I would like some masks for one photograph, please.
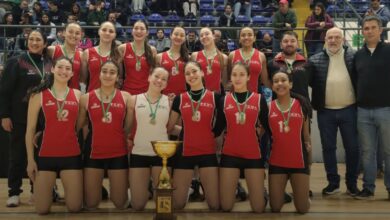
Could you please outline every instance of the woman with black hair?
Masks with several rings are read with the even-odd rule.
[[[21,193],[22,179],[24,175],[27,161],[26,155],[25,138],[27,115],[28,100],[26,98],[27,91],[37,85],[44,80],[45,76],[50,70],[51,65],[49,60],[46,56],[46,50],[47,40],[45,35],[38,30],[34,30],[27,36],[27,43],[28,51],[18,56],[9,59],[6,64],[3,73],[0,83],[0,112],[1,124],[4,130],[11,133],[11,142],[9,150],[9,173],[8,178],[9,198],[7,201],[7,207],[15,207],[19,205],[20,201],[19,194]]]
[[[326,12],[324,5],[320,2],[318,2],[313,9],[313,13],[308,17],[305,23],[305,27],[309,29],[306,33],[305,38],[305,43],[307,50],[308,56],[321,52],[323,48],[325,39],[326,31],[334,26],[333,20]]]
[[[44,82],[30,91],[27,122],[26,137],[26,148],[28,161],[27,168],[27,172],[28,176],[34,184],[34,204],[38,214],[47,214],[50,210],[51,205],[53,201],[52,196],[52,191],[56,181],[57,175],[59,173],[65,192],[65,202],[67,207],[70,212],[77,212],[81,210],[83,202],[82,195],[83,190],[82,181],[82,165],[80,148],[77,139],[75,126],[78,116],[79,99],[81,94],[79,90],[68,88],[68,82],[73,75],[71,62],[68,58],[62,57],[54,61],[51,73]],[[43,132],[42,141],[35,152],[34,139],[37,125],[39,121],[42,121]]]
[[[311,115],[311,106],[307,99],[302,96],[289,92],[292,88],[292,75],[283,70],[280,70],[272,75],[272,88],[278,97],[271,102],[269,112],[268,120],[272,138],[272,145],[269,163],[269,187],[270,205],[273,212],[280,212],[284,202],[284,197],[287,181],[290,180],[294,196],[294,204],[297,212],[302,214],[308,212],[310,207],[309,190],[310,169],[309,164],[310,152],[312,148],[309,129],[309,123]]]

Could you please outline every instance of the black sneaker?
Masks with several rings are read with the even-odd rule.
[[[328,184],[328,186],[323,189],[322,192],[323,195],[332,195],[336,194],[340,192],[339,186],[338,185]]]
[[[292,195],[286,192],[284,194],[284,204],[289,203],[293,202],[292,201]]]
[[[349,186],[351,187],[347,187],[347,191],[346,193],[351,196],[354,197],[360,193],[360,190],[356,187],[358,186]]]
[[[108,200],[109,196],[107,189],[103,186],[102,187],[102,200]]]
[[[354,199],[365,200],[373,200],[374,198],[374,193],[369,190],[365,188],[353,198],[356,198]]]
[[[193,190],[194,191],[190,194],[189,199],[190,202],[201,202],[205,200],[205,197],[200,192],[201,183],[197,180],[192,180],[191,187]]]
[[[242,187],[240,182],[238,182],[236,192],[236,198],[240,200],[241,201],[246,201],[247,197],[247,194],[244,188]]]

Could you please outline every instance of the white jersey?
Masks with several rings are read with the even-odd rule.
[[[146,98],[145,93],[136,96],[135,112],[136,126],[134,140],[134,145],[131,153],[134,154],[146,156],[156,156],[150,141],[168,141],[167,127],[170,111],[170,105],[169,101],[168,96],[162,94],[158,107],[155,120],[155,123],[151,123],[151,110],[148,102]],[[153,112],[155,110],[157,103],[153,103],[155,104],[151,104]]]

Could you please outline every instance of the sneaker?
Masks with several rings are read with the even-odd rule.
[[[15,195],[10,197],[9,197],[6,203],[6,206],[9,207],[18,207],[20,203],[20,199],[19,195]]]
[[[201,183],[197,180],[192,180],[191,187],[193,191],[192,192],[189,197],[189,201],[191,202],[195,202],[204,201],[205,199],[204,194],[203,196],[200,192]]]
[[[353,197],[359,194],[360,192],[360,190],[355,186],[350,186],[352,187],[347,187],[347,189],[346,193],[351,196]]]
[[[107,189],[103,186],[102,187],[102,200],[108,200],[109,197]]]
[[[309,190],[309,197],[312,198],[313,198],[313,194],[312,190]]]
[[[340,192],[339,186],[337,185],[330,184],[322,190],[322,194],[325,195],[332,195],[336,194]]]
[[[290,193],[285,192],[284,195],[284,204],[289,203],[293,202],[292,201],[292,195],[288,194]]]
[[[365,188],[354,197],[355,199],[364,200],[373,200],[374,198],[374,193],[369,190]]]
[[[247,197],[247,194],[244,188],[242,187],[240,182],[239,181],[237,186],[236,193],[236,198],[237,198],[241,201],[246,201]]]

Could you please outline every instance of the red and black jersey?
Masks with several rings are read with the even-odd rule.
[[[78,116],[78,102],[73,89],[70,89],[68,94],[65,100],[59,103],[65,102],[64,106],[62,110],[61,119],[58,118],[57,111],[58,111],[57,100],[48,88],[42,92],[41,106],[45,121],[41,147],[39,152],[39,156],[44,157],[64,157],[80,155],[80,149],[77,138],[76,131],[76,123]]]
[[[125,68],[125,77],[123,86],[123,90],[128,92],[133,95],[140,94],[146,92],[148,88],[149,84],[148,80],[150,69],[149,65],[146,58],[145,53],[141,56],[137,56],[133,50],[131,43],[126,43],[125,52],[123,60]],[[140,59],[140,69],[137,71],[136,67],[137,59]]]
[[[101,65],[110,59],[110,55],[103,57],[97,52],[95,47],[91,47],[93,48],[88,48],[89,54],[88,61],[89,79],[88,88],[88,92],[99,88],[100,86],[100,81],[99,77],[101,69]]]
[[[173,93],[177,95],[186,91],[186,83],[184,73],[184,67],[185,63],[181,57],[176,60],[172,60],[168,53],[169,52],[163,52],[161,56],[160,66],[166,69],[170,74],[170,75],[166,89],[164,89],[163,94],[168,94]]]
[[[223,57],[221,54],[217,54],[212,60],[208,60],[204,54],[203,50],[198,52],[196,59],[196,61],[200,64],[201,68],[204,73],[205,85],[206,89],[210,90],[211,91],[221,92],[221,83],[222,71],[224,67],[222,66],[221,62],[223,62]],[[207,71],[208,66],[210,61],[211,65],[212,71],[211,73]]]
[[[96,93],[96,90],[89,92],[89,98],[87,108],[91,125],[92,139],[91,149],[91,153],[90,158],[96,159],[100,159],[117,157],[122,156],[127,154],[126,139],[124,129],[124,123],[126,112],[126,104],[120,90],[116,90],[115,94],[112,100],[109,110],[107,120],[103,120],[103,113],[102,109],[101,102]],[[108,103],[104,103],[105,109],[108,107]]]
[[[81,60],[81,51],[77,49],[76,50],[74,56],[72,60],[72,67],[73,75],[69,82],[69,87],[71,88],[80,89],[80,80]],[[64,56],[64,54],[62,50],[62,46],[60,45],[56,45],[55,48],[52,59],[54,60],[60,57]]]
[[[270,163],[271,165],[289,168],[303,168],[305,167],[303,151],[302,134],[302,130],[304,121],[304,117],[299,100],[293,99],[291,108],[290,113],[290,117],[288,125],[290,131],[286,132],[282,114],[286,120],[288,117],[288,111],[281,112],[276,103],[276,100],[272,101],[270,106],[269,113],[269,125],[272,132],[272,148],[270,158]]]
[[[242,158],[247,159],[257,159],[261,158],[261,154],[259,144],[256,127],[257,128],[259,122],[260,106],[261,95],[256,93],[251,94],[246,101],[247,105],[245,113],[245,123],[240,123],[239,118],[239,111],[237,105],[235,101],[232,93],[227,93],[225,97],[224,102],[223,108],[226,120],[226,135],[222,153],[228,155]],[[245,102],[239,105],[242,111],[244,108]]]
[[[258,86],[259,78],[261,74],[262,70],[262,65],[261,61],[260,52],[256,49],[255,48],[251,59],[247,61],[249,62],[245,62],[242,56],[241,51],[242,50],[238,49],[234,51],[234,56],[232,62],[233,65],[238,62],[244,63],[249,66],[250,78],[248,86],[248,90],[252,92],[257,92],[258,90]]]
[[[183,122],[184,135],[183,136],[183,156],[194,156],[199,155],[212,154],[216,153],[216,149],[214,137],[214,133],[212,132],[214,115],[215,110],[216,106],[213,92],[206,90],[203,95],[203,97],[200,102],[197,115],[199,120],[193,120],[193,116],[191,104],[191,100],[190,96],[187,92],[180,95],[181,102],[180,105],[180,111]],[[194,102],[194,108],[199,105],[199,101]]]

